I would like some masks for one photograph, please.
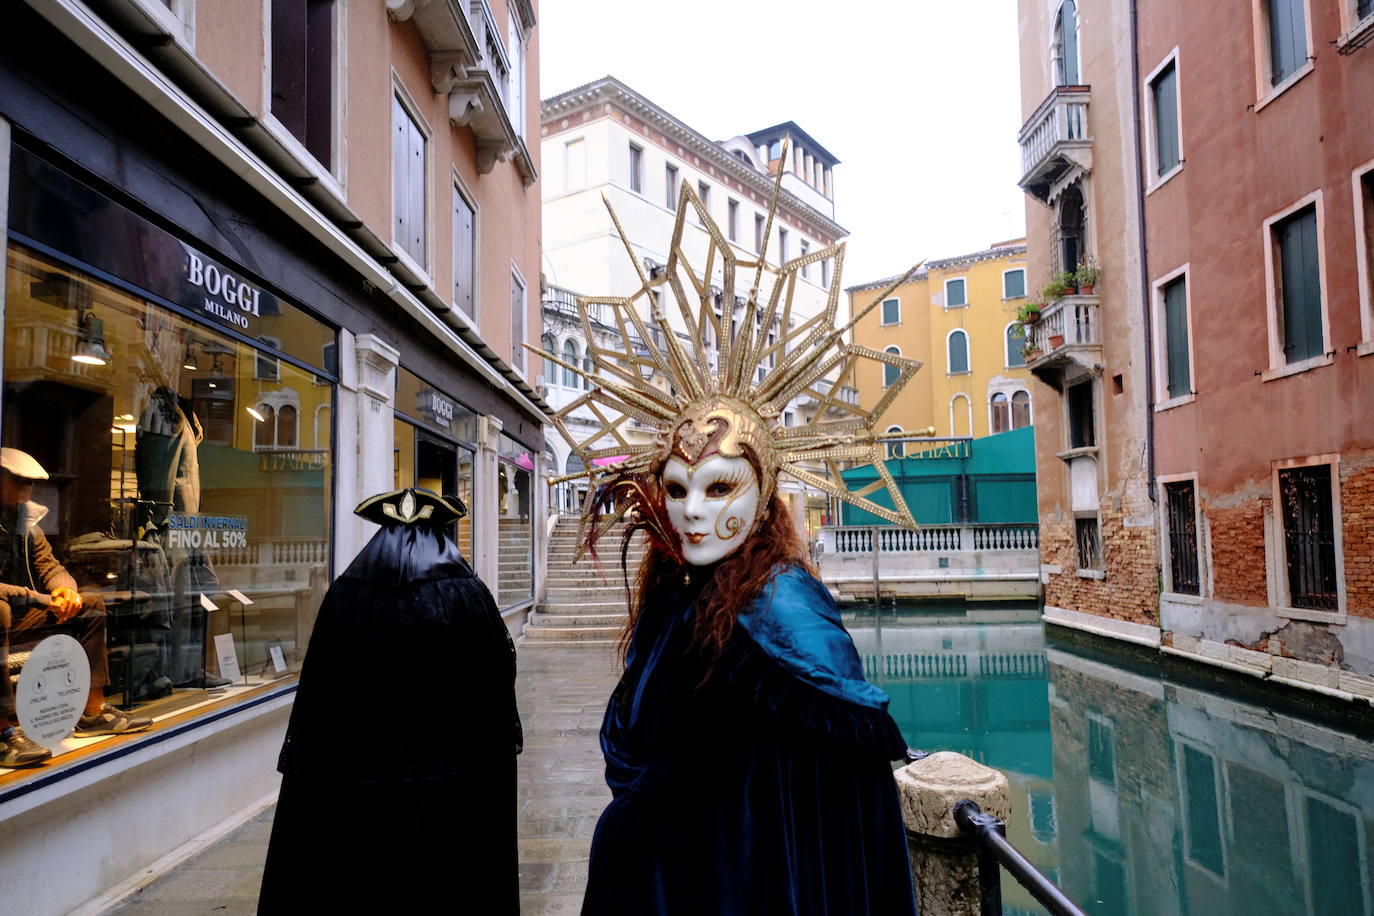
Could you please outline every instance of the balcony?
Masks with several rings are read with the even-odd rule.
[[[1022,176],[1018,183],[1026,193],[1047,204],[1056,197],[1059,191],[1077,176],[1092,171],[1092,144],[1088,120],[1090,88],[1086,86],[1059,86],[1054,89],[1017,134],[1022,156]]]
[[[1063,297],[1046,308],[1039,321],[1027,328],[1027,343],[1033,354],[1027,356],[1027,367],[1038,376],[1048,381],[1074,364],[1091,371],[1099,367],[1102,357],[1101,329],[1099,315],[1099,297],[1095,295],[1073,295]]]

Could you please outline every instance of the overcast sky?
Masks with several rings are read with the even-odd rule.
[[[1020,125],[1016,0],[981,0],[953,3],[930,0],[843,0],[839,2],[744,0],[696,0],[690,4],[653,0],[545,0],[540,4],[541,94],[545,98],[610,74],[708,137],[719,141],[791,119],[840,160],[834,181],[837,221],[850,232],[843,283],[847,286],[899,273],[917,260],[969,253],[1024,233],[1023,193],[1016,186],[1020,161],[1015,136]]]

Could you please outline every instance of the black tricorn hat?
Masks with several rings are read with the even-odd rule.
[[[357,506],[354,511],[356,515],[380,525],[408,524],[446,525],[467,515],[467,508],[457,496],[441,496],[427,489],[412,487],[380,494],[369,498]]]

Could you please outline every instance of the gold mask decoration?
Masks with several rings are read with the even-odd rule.
[[[780,472],[896,525],[917,526],[884,461],[883,441],[912,434],[876,434],[873,428],[921,364],[916,360],[855,345],[845,339],[852,328],[918,268],[897,279],[841,327],[836,327],[845,243],[813,251],[775,267],[764,258],[742,259],[727,241],[688,181],[681,186],[666,270],[648,277],[607,197],[602,198],[641,282],[630,297],[579,296],[578,311],[595,374],[549,353],[534,349],[549,363],[590,379],[592,389],[558,411],[552,420],[587,470],[551,479],[551,484],[580,478],[590,481],[582,528],[596,524],[591,541],[614,525],[645,496],[643,487],[618,488],[630,497],[617,499],[614,513],[597,516],[597,495],[618,484],[656,474],[671,455],[692,466],[715,454],[738,458],[748,448],[760,466],[760,512],[767,508]],[[824,308],[812,317],[793,313],[793,294],[803,268],[833,257],[834,271]],[[871,409],[862,408],[847,387],[863,360],[895,368],[898,376]],[[709,236],[704,261],[693,266],[683,249],[683,232],[692,215]],[[858,490],[849,491],[841,474],[840,461],[872,463],[879,479]],[[782,412],[798,397],[817,403],[810,423],[783,426]],[[591,414],[596,427],[580,441],[564,420],[576,410]],[[778,170],[761,246],[767,251],[779,197],[782,172]],[[601,346],[593,322],[617,331],[619,347]],[[650,429],[652,441],[636,443],[624,428],[632,421]],[[753,270],[745,297],[736,297],[740,272]],[[888,492],[890,507],[868,498],[880,489]],[[661,304],[669,296],[676,305],[675,322]],[[623,460],[602,468],[596,461],[622,456]]]

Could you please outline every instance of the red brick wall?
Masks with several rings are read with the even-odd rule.
[[[1211,535],[1210,566],[1214,580],[1213,595],[1217,600],[1265,607],[1268,602],[1265,551],[1263,505],[1258,499],[1222,509],[1204,502],[1203,509]]]
[[[1077,575],[1076,549],[1072,518],[1056,521],[1048,516],[1041,519],[1041,562],[1061,567],[1062,572],[1050,575],[1045,594],[1046,605],[1150,625],[1157,625],[1159,585],[1157,563],[1158,549],[1156,531],[1152,526],[1127,527],[1124,523],[1125,512],[1102,509],[1100,514],[1106,573],[1106,579],[1083,578]]]
[[[1343,455],[1341,465],[1341,503],[1344,562],[1348,613],[1354,616],[1374,617],[1374,453],[1367,452]]]

